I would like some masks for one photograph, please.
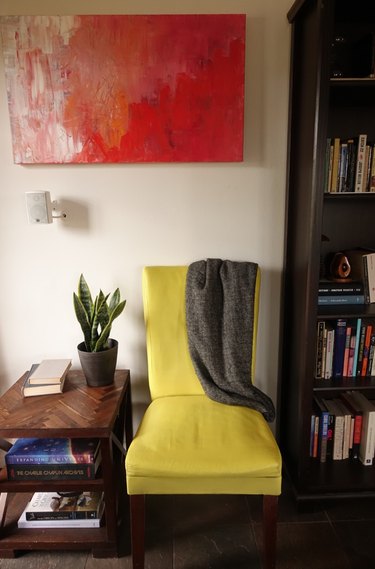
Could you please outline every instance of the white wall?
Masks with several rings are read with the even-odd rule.
[[[82,338],[72,307],[72,292],[82,271],[94,290],[101,287],[108,292],[119,286],[127,302],[125,313],[114,323],[113,334],[119,341],[119,366],[131,369],[134,403],[144,403],[148,399],[145,349],[141,294],[141,267],[147,264],[183,264],[209,257],[257,261],[262,269],[261,305],[256,383],[275,399],[278,374],[278,347],[281,275],[283,259],[284,219],[290,31],[286,16],[291,0],[181,0],[139,0],[135,2],[116,0],[1,0],[0,15],[20,14],[149,13],[247,13],[245,129],[245,161],[239,164],[98,165],[21,166],[13,164],[11,140],[2,60],[0,64],[0,275],[0,392],[4,390],[34,362],[47,357],[73,357],[74,368],[79,366],[76,347]],[[57,220],[51,225],[28,225],[25,206],[25,190],[50,190],[53,199],[61,200],[68,217],[64,222]]]

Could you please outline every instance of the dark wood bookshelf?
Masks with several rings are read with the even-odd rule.
[[[358,461],[345,460],[321,462],[310,457],[310,434],[314,395],[337,398],[344,390],[359,390],[375,400],[375,377],[315,379],[317,327],[318,320],[334,321],[339,318],[371,320],[375,321],[375,305],[318,306],[319,280],[324,277],[325,260],[333,253],[359,247],[375,249],[375,192],[325,192],[325,177],[327,140],[337,137],[343,140],[365,134],[370,142],[375,142],[375,77],[349,73],[350,50],[357,40],[375,31],[375,2],[368,0],[297,0],[287,14],[292,30],[287,181],[286,226],[281,346],[282,370],[279,400],[278,434],[285,467],[291,480],[297,500],[309,500],[321,498],[375,497],[375,466],[364,466]],[[341,35],[348,40],[347,60],[343,61],[344,77],[332,77],[333,47],[336,38]]]

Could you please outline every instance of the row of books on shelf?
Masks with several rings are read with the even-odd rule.
[[[371,321],[358,318],[351,319],[339,318],[335,320],[319,320],[317,324],[317,337],[316,356],[315,375],[317,379],[353,378],[375,376],[375,326]]]
[[[361,192],[375,192],[375,168],[374,143],[368,140],[367,134],[361,134],[358,136],[347,139],[343,139],[336,137],[327,139],[324,188],[326,193]]]
[[[375,446],[375,404],[358,391],[349,391],[340,393],[340,397],[331,399],[315,396],[313,411],[311,418],[310,447],[310,456],[317,459],[321,462],[348,460],[358,461],[367,466],[371,466],[374,460]]]
[[[36,396],[40,395],[61,393],[63,391],[66,378],[72,363],[71,359],[44,359],[39,364],[33,363],[25,378],[22,390],[24,397]]]
[[[100,527],[102,521],[104,509],[104,503],[103,492],[96,492],[85,491],[81,492],[35,492],[23,511],[18,521],[18,528],[73,528],[77,527],[84,528],[89,528]]]
[[[5,461],[8,479],[21,481],[30,480],[93,480],[101,462],[100,439],[70,438],[21,438],[16,441],[5,456]]]

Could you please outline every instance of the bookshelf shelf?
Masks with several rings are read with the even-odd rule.
[[[281,353],[283,357],[278,431],[284,462],[294,488],[296,497],[305,500],[329,497],[375,496],[375,469],[354,460],[328,460],[324,462],[310,458],[311,420],[314,407],[314,396],[337,399],[342,391],[353,390],[375,399],[375,377],[316,379],[317,323],[323,319],[331,325],[338,319],[360,319],[375,325],[375,305],[318,306],[319,279],[327,276],[326,269],[330,255],[359,247],[375,250],[375,192],[345,192],[327,193],[327,139],[349,140],[365,133],[370,144],[375,141],[375,80],[358,70],[358,61],[350,51],[359,39],[375,34],[375,3],[370,0],[359,0],[355,4],[349,0],[296,0],[288,14],[292,32],[287,190],[287,212]],[[341,65],[345,77],[332,78],[332,65]],[[345,38],[344,51],[338,51],[334,39],[341,36]]]

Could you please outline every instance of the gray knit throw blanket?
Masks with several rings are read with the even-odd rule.
[[[186,287],[186,317],[189,348],[195,370],[205,392],[208,397],[218,402],[249,407],[261,412],[267,421],[273,421],[275,417],[275,410],[271,399],[252,384],[251,372],[255,289],[257,270],[257,264],[249,262],[238,262],[216,259],[210,259],[192,263],[188,268]]]

